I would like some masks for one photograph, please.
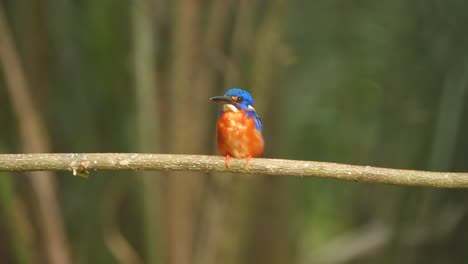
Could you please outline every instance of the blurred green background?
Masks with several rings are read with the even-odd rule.
[[[264,124],[266,157],[324,161],[401,168],[449,171],[468,171],[468,2],[460,0],[370,1],[308,0],[227,0],[221,1],[169,0],[2,0],[0,7],[0,153],[38,152],[134,152],[215,154],[215,120],[219,107],[209,101],[209,97],[223,94],[228,88],[241,87],[252,93]],[[365,184],[322,179],[215,174],[93,171],[88,180],[65,173],[0,173],[0,263],[165,263],[174,264],[197,263],[468,263],[468,191]]]

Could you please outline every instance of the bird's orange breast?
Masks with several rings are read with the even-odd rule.
[[[244,111],[239,111],[235,112],[231,111],[224,111],[219,117],[217,123],[217,139],[218,149],[221,155],[229,155],[236,158],[245,158],[249,156],[255,157],[263,155],[264,142],[260,131],[256,129],[254,118],[249,118]]]

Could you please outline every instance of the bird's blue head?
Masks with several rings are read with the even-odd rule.
[[[253,118],[255,122],[256,128],[261,132],[262,128],[262,124],[259,116],[257,115],[253,106],[253,100],[251,95],[246,91],[238,88],[234,88],[227,91],[224,96],[216,96],[209,99],[218,103],[223,104],[223,111],[231,111],[236,112],[240,110],[244,110],[248,118]],[[220,116],[222,112],[220,112]]]
[[[224,111],[229,111],[227,110],[234,111],[238,110],[251,111],[255,111],[253,107],[253,101],[252,97],[249,92],[238,88],[234,88],[227,91],[224,96],[220,96],[212,97],[211,100],[218,103],[224,104]]]

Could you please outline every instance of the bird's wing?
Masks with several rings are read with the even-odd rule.
[[[262,122],[260,116],[259,117],[256,113],[254,117],[255,119],[255,124],[257,128],[261,133],[262,130]]]
[[[249,111],[246,111],[248,117],[254,118],[255,125],[257,129],[261,132],[262,130],[262,123],[261,119],[257,113],[256,113],[254,108],[250,106],[249,107]]]

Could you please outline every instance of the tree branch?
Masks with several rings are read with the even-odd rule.
[[[75,176],[93,170],[138,170],[224,172],[285,176],[318,177],[372,183],[378,183],[413,186],[427,186],[445,188],[468,188],[468,173],[438,172],[392,169],[367,166],[358,166],[334,163],[277,159],[252,159],[247,168],[244,168],[244,160],[231,159],[231,168],[226,168],[223,157],[216,156],[194,155],[151,154],[135,153],[77,153],[55,154],[45,153],[41,154],[0,154],[0,171],[72,171]]]

